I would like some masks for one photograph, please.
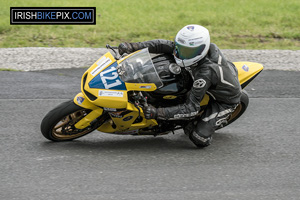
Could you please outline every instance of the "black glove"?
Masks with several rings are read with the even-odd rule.
[[[130,53],[134,52],[134,51],[133,47],[131,43],[124,42],[124,43],[119,44],[118,49],[120,55],[123,55],[125,53],[129,54]]]
[[[149,106],[143,107],[143,111],[146,119],[157,119],[157,109],[151,105],[147,105]]]

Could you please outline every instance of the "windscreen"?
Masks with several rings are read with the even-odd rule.
[[[124,60],[120,63],[119,62],[118,71],[120,77],[121,77],[122,81],[132,83],[153,83],[155,84],[157,88],[159,88],[163,86],[163,84],[154,66],[150,55],[147,48],[146,48],[130,56]]]

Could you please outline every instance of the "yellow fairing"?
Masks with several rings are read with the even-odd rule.
[[[87,115],[78,122],[75,125],[75,127],[79,129],[83,129],[89,126],[92,121],[102,115],[103,111],[102,107],[97,109],[93,110]]]
[[[87,99],[86,98],[83,94],[84,93],[78,93],[74,98],[73,100],[75,104],[76,104],[81,107],[88,109],[92,109],[91,110],[99,108],[100,107],[98,107],[92,103]]]
[[[125,83],[127,90],[128,91],[143,91],[148,92],[155,91],[157,88],[155,84],[153,82],[152,84],[150,83]]]
[[[250,82],[252,78],[254,78],[257,74],[263,70],[263,68],[262,64],[251,62],[234,62],[235,65],[238,71],[238,77],[239,81],[243,88]],[[206,105],[208,104],[209,100],[209,96],[206,94],[200,104],[201,106]]]
[[[200,101],[200,106],[203,106],[208,104],[209,100],[209,96],[206,94],[205,94],[201,102]]]
[[[99,73],[107,68],[116,62],[115,58],[108,52],[95,62],[83,75],[81,84],[81,88],[87,98],[94,104],[101,107],[106,107],[111,108],[122,109],[127,107],[128,100],[127,91],[145,91],[149,92],[157,89],[155,84],[149,83],[151,84],[137,83],[125,83],[126,90],[114,90],[108,89],[90,88],[89,84]],[[118,61],[118,63],[120,62],[122,61]]]
[[[244,87],[248,84],[250,80],[256,76],[257,74],[263,70],[263,65],[258,63],[250,62],[234,62],[235,65],[238,71],[238,76],[240,84]]]
[[[75,127],[79,129],[83,129],[90,125],[90,121],[91,122],[95,119],[102,115],[103,111],[103,109],[99,107],[98,107],[91,103],[86,99],[82,93],[80,93],[76,95],[73,100],[75,104],[76,104],[81,107],[84,108],[91,110],[92,110],[91,112],[78,122],[75,125]]]
[[[128,101],[128,91],[144,91],[149,92],[154,91],[157,89],[155,84],[147,83],[125,83],[126,90],[122,90],[100,89],[96,87],[90,88],[89,83],[104,70],[110,66],[116,65],[116,59],[109,53],[107,53],[94,63],[84,74],[82,78],[81,87],[83,93],[79,93],[74,99],[74,103],[84,108],[93,110],[81,120],[75,124],[75,128],[82,129],[90,125],[91,122],[103,114],[103,109],[110,109],[110,119],[98,128],[98,131],[110,133],[131,133],[136,131],[137,135],[139,129],[147,127],[156,126],[157,124],[156,120],[145,120],[142,109],[139,109]],[[240,82],[243,87],[249,83],[263,68],[262,64],[249,62],[236,62],[234,63],[238,70],[238,77]],[[209,104],[209,96],[206,94],[200,104],[201,106]],[[165,99],[174,99],[176,96],[166,96]],[[118,63],[123,60],[119,60]]]
[[[139,111],[133,104],[129,103],[128,104],[126,110],[127,111],[121,111],[115,112],[110,114],[111,120],[105,123],[97,129],[99,131],[109,133],[116,133],[121,132],[125,134],[126,133],[133,133],[131,132],[142,128],[154,126],[158,125],[156,121],[157,120],[145,120],[143,112],[141,108],[140,110],[141,120],[140,120],[136,122],[136,121],[139,116]]]
[[[89,84],[100,73],[110,66],[116,62],[113,56],[108,52],[99,59],[86,71],[82,77],[81,85],[81,89],[83,93],[79,93],[74,99],[74,103],[82,107],[88,109],[93,110],[81,120],[75,124],[75,128],[81,129],[86,128],[92,121],[100,116],[103,112],[102,108],[107,109],[107,108],[112,109],[121,110],[123,111],[114,112],[111,114],[111,119],[98,128],[99,131],[111,133],[132,131],[151,126],[157,125],[156,120],[148,120],[144,119],[144,115],[142,110],[137,108],[132,104],[128,102],[128,91],[144,91],[148,92],[155,91],[157,88],[155,84],[151,83],[125,83],[126,90],[115,90],[107,89],[91,88]],[[126,111],[125,114],[118,115],[119,112],[123,112]],[[143,117],[139,120],[137,120],[140,114]],[[122,61],[121,59],[118,63]]]
[[[115,108],[122,108],[126,107],[127,101],[127,92],[125,91],[116,91],[101,89],[94,88],[90,88],[88,83],[94,78],[102,71],[108,67],[117,60],[108,52],[95,62],[84,74],[82,78],[81,86],[81,90],[85,93],[86,97],[87,98],[94,104],[98,106],[105,107],[111,107],[108,105],[115,105]],[[102,98],[97,98],[100,97]]]

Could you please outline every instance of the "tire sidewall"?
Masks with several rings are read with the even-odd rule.
[[[75,112],[84,109],[73,102],[73,100],[69,100],[71,101],[64,102],[59,105],[47,113],[45,117],[43,119],[41,123],[41,131],[44,137],[50,140],[55,141],[69,141],[83,136],[87,134],[89,134],[88,133],[69,139],[60,139],[56,137],[53,136],[52,130],[61,119]]]

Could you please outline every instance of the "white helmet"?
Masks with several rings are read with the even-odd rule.
[[[182,67],[185,67],[190,66],[194,64],[200,60],[205,57],[209,49],[210,43],[210,37],[209,32],[205,27],[198,25],[187,25],[178,32],[175,38],[175,43],[174,56],[176,63]]]

